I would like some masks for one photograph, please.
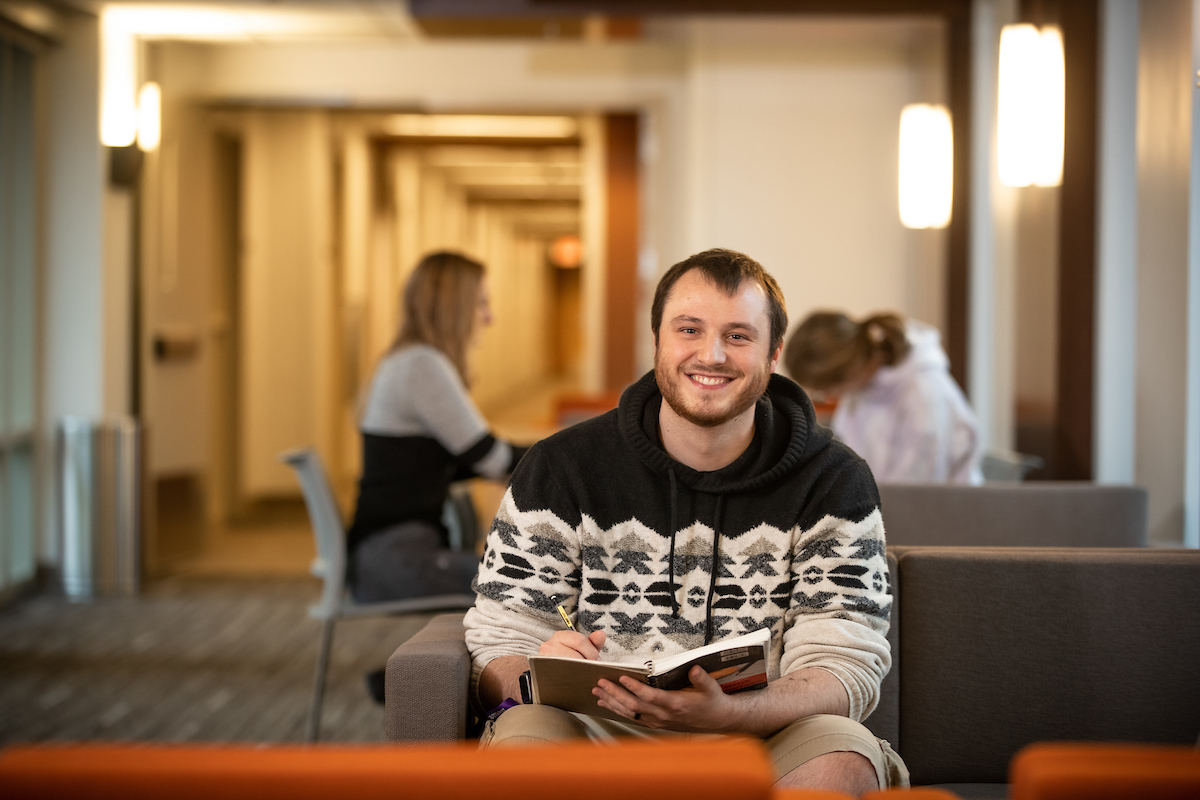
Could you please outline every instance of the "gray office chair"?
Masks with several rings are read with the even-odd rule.
[[[308,608],[309,617],[323,621],[305,740],[314,743],[318,737],[327,666],[335,622],[339,619],[470,608],[475,600],[474,594],[447,594],[368,604],[358,604],[347,594],[345,583],[347,557],[344,526],[335,498],[319,455],[313,449],[302,449],[281,454],[280,459],[295,469],[301,486],[315,538],[316,554],[310,572],[324,581],[320,601]]]

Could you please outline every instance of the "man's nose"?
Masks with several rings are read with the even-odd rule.
[[[700,355],[705,363],[716,364],[722,363],[726,360],[724,344],[724,340],[719,336],[710,336],[705,339]]]

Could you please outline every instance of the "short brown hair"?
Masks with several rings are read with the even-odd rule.
[[[770,322],[771,354],[775,352],[782,343],[788,324],[787,312],[782,292],[777,282],[759,263],[743,253],[726,249],[716,248],[698,253],[672,266],[661,278],[656,288],[651,311],[651,324],[654,337],[657,344],[665,304],[674,285],[684,274],[693,269],[697,269],[709,280],[732,297],[745,280],[753,280],[765,290],[768,300],[768,315]]]
[[[485,276],[485,269],[482,264],[456,252],[438,251],[426,255],[413,270],[406,283],[402,297],[402,319],[399,331],[390,349],[394,350],[410,344],[423,343],[441,350],[452,361],[463,380],[467,384],[466,352],[474,324],[480,286]]]
[[[903,319],[893,313],[879,313],[856,322],[844,314],[835,312],[815,312],[805,319],[789,338],[783,359],[792,378],[801,385],[816,390],[824,390],[843,383],[872,358],[879,355],[883,366],[892,366],[902,360],[910,350]]]

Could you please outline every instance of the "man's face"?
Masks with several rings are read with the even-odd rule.
[[[694,268],[678,279],[667,298],[656,343],[655,374],[660,391],[672,410],[685,420],[704,427],[715,427],[733,419],[752,407],[765,390],[770,376],[776,366],[781,348],[771,351],[768,300],[765,290],[756,282],[744,281],[732,297]]]

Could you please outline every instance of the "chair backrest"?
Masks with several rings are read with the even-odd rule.
[[[1133,797],[1143,800],[1170,800],[1200,797],[1200,748],[1180,746],[1111,744],[1039,743],[1023,749],[1010,764],[1010,797],[1014,800],[1067,800],[1084,797],[1094,800],[1116,800]]]
[[[316,557],[312,565],[312,573],[323,579],[324,585],[320,602],[309,609],[310,615],[318,619],[328,619],[336,616],[344,595],[346,563],[345,531],[337,503],[319,455],[314,449],[301,449],[282,454],[280,459],[295,469],[300,483],[315,537]]]
[[[1100,485],[1086,482],[1049,482],[1000,485],[967,486],[939,484],[879,484],[881,509],[888,546],[956,546],[1141,547],[1147,544],[1147,493],[1141,487]]]
[[[607,800],[626,797],[650,797],[669,800],[771,800],[774,775],[764,750],[755,740],[730,738],[713,741],[632,742],[618,747],[598,748],[587,742],[567,744],[552,750],[535,746],[481,749],[474,743],[453,745],[321,747],[310,746],[97,744],[13,747],[0,754],[0,796],[13,800],[52,798],[147,800],[169,797],[181,800],[325,800],[336,797],[375,800],[409,797],[431,800],[555,800],[569,794],[575,800]],[[849,800],[849,796],[816,791],[791,795],[796,800]]]

